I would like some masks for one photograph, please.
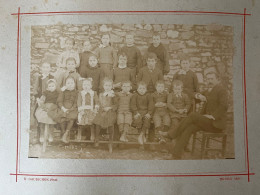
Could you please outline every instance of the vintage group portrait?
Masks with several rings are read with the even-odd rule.
[[[29,158],[88,159],[156,160],[176,160],[235,159],[234,142],[233,69],[234,45],[234,30],[232,26],[217,24],[150,24],[146,23],[134,24],[101,23],[93,24],[59,24],[54,25],[32,25],[30,41],[30,109]]]

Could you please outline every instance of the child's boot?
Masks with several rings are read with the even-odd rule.
[[[68,139],[69,131],[70,130],[66,130],[62,138],[62,141],[65,143],[69,143]]]
[[[138,142],[141,146],[142,145],[144,144],[143,139],[143,137],[144,133],[142,131],[138,137]]]
[[[113,147],[112,148],[112,143],[109,143],[108,145],[109,153],[112,153]]]
[[[53,128],[50,124],[49,126],[48,139],[49,142],[53,142]]]
[[[82,127],[80,125],[78,128],[77,139],[77,141],[80,141],[82,138]]]
[[[45,128],[44,124],[40,123],[40,143],[43,143],[44,141],[44,126]]]
[[[91,135],[90,140],[93,141],[95,140],[95,131],[93,126],[90,127],[91,131]]]

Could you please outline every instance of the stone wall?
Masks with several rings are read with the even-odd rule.
[[[135,33],[135,44],[141,51],[142,55],[145,55],[148,47],[151,43],[153,32],[159,32],[161,36],[161,42],[167,47],[170,57],[169,61],[171,72],[167,75],[165,75],[165,80],[168,84],[173,75],[180,67],[179,55],[183,53],[188,54],[191,58],[191,69],[197,74],[199,82],[203,82],[203,75],[205,71],[209,71],[215,69],[220,73],[222,81],[228,89],[230,98],[230,108],[233,112],[232,93],[233,88],[232,81],[232,63],[234,51],[233,44],[233,28],[229,26],[217,25],[195,25],[157,24],[153,25],[147,24],[146,25],[138,24],[129,25],[123,24],[118,24],[72,25],[67,25],[32,26],[31,49],[31,74],[39,73],[39,65],[44,61],[50,62],[52,66],[52,71],[55,71],[56,67],[55,63],[59,54],[63,51],[65,41],[67,37],[75,38],[75,48],[79,53],[82,52],[82,44],[85,39],[90,39],[94,50],[99,46],[102,33],[109,31],[111,38],[111,44],[117,50],[124,45],[124,37],[127,31],[131,31]]]

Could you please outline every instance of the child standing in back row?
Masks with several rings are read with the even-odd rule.
[[[110,46],[110,35],[108,34],[103,34],[101,40],[102,43],[101,44],[97,50],[96,54],[101,68],[103,70],[105,77],[107,77],[113,79],[113,68],[115,68],[117,64],[117,56],[116,52],[114,48]]]
[[[137,75],[140,69],[141,67],[142,69],[142,56],[140,51],[136,46],[134,42],[134,35],[135,34],[127,32],[125,38],[126,45],[121,48],[120,49],[118,53],[126,53],[127,57],[127,67],[131,69],[133,71],[133,75]]]
[[[57,60],[56,66],[58,67],[56,72],[55,73],[55,78],[57,81],[57,83],[60,83],[61,77],[66,70],[67,60],[69,58],[74,58],[75,60],[75,65],[77,69],[79,66],[80,61],[78,52],[73,48],[75,44],[75,43],[74,39],[70,38],[67,38],[65,42],[65,51],[61,53]]]
[[[157,64],[158,69],[160,69],[161,70],[163,75],[168,74],[170,70],[169,65],[169,56],[168,52],[164,46],[162,45],[160,35],[159,33],[155,33],[153,36],[153,38],[151,46],[148,48],[148,52],[152,52],[155,53],[158,59]]]

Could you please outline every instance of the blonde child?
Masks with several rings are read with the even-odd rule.
[[[113,89],[113,80],[108,78],[104,78],[103,83],[103,88],[104,92],[100,93],[99,96],[99,109],[97,114],[93,121],[93,122],[96,126],[95,142],[95,146],[98,147],[99,143],[99,136],[100,130],[101,128],[106,129],[107,129],[109,136],[109,142],[108,146],[109,148],[109,152],[112,153],[112,145],[114,133],[114,125],[116,121],[116,108],[117,110],[115,95]]]
[[[38,107],[35,113],[36,118],[41,131],[40,134],[40,142],[43,142],[43,136],[44,128],[45,124],[49,124],[49,128],[48,137],[49,142],[52,142],[53,140],[52,131],[53,133],[54,124],[56,124],[56,122],[47,114],[52,110],[57,109],[57,104],[56,106],[58,95],[59,95],[56,89],[56,81],[53,79],[49,79],[47,82],[47,89],[43,92],[41,97],[39,98],[37,98]]]
[[[119,131],[121,134],[120,141],[127,142],[128,140],[126,136],[127,136],[127,133],[131,125],[132,121],[132,115],[130,107],[130,102],[133,94],[131,92],[130,94],[131,86],[131,82],[129,81],[126,81],[122,82],[122,88],[121,86],[122,91],[117,93],[117,101],[118,105],[117,116],[117,122],[119,130]]]
[[[79,129],[77,139],[81,141],[81,132],[87,127],[89,127],[91,131],[91,135],[90,140],[94,142],[95,136],[95,130],[94,126],[93,121],[96,115],[98,108],[99,108],[98,103],[98,97],[96,92],[92,90],[92,78],[88,78],[83,80],[83,90],[78,93],[78,98],[77,102],[78,110],[78,121]]]
[[[136,46],[134,42],[134,34],[129,32],[127,33],[126,34],[125,39],[126,45],[121,48],[120,49],[118,53],[126,53],[127,57],[127,67],[131,69],[134,75],[136,75],[139,71],[141,67],[142,69],[142,56],[140,51]]]
[[[143,145],[146,141],[145,132],[149,131],[150,125],[153,109],[153,103],[150,94],[147,93],[147,89],[146,84],[147,83],[141,82],[138,83],[137,91],[133,96],[131,99],[131,108],[133,115],[133,123],[132,125],[137,128],[140,134],[138,137],[138,141],[141,146],[141,149],[143,149]]]
[[[157,64],[158,70],[159,68],[162,72],[162,74],[168,74],[170,70],[169,65],[169,56],[168,52],[164,46],[162,45],[160,35],[159,33],[155,33],[153,36],[152,44],[151,45],[148,49],[148,52],[152,52],[155,53],[158,59]]]
[[[148,53],[146,62],[147,64],[148,65],[142,68],[141,68],[137,76],[137,83],[141,81],[145,82],[147,86],[147,89],[149,93],[153,93],[155,90],[155,85],[158,80],[163,80],[163,75],[161,71],[156,66],[157,61],[157,57],[156,54],[152,53]]]
[[[85,40],[87,41],[84,41],[83,46],[83,52],[79,54],[80,60],[80,64],[78,68],[78,72],[82,78],[86,78],[89,77],[85,74],[89,71],[86,70],[90,67],[89,61],[89,57],[94,54],[93,53],[92,50],[91,52],[92,46],[89,40]]]
[[[78,93],[75,87],[75,82],[74,78],[70,77],[68,77],[65,82],[66,89],[59,94],[58,99],[57,98],[58,109],[55,110],[49,113],[49,114],[54,121],[60,124],[60,125],[62,132],[65,132],[62,137],[62,141],[65,143],[68,143],[69,137],[69,133],[78,115],[77,104],[77,97]]]
[[[126,53],[119,53],[118,62],[118,68],[117,66],[114,70],[113,79],[114,77],[114,87],[115,91],[119,91],[121,88],[122,82],[127,81],[131,81],[132,85],[132,89],[135,90],[135,84],[136,78],[135,80],[136,75],[134,73],[131,69],[127,67],[127,57]]]
[[[167,107],[168,107],[171,119],[171,130],[175,130],[178,126],[180,122],[183,118],[187,117],[187,114],[191,106],[191,101],[187,94],[183,92],[183,85],[182,81],[176,80],[172,82],[173,91],[168,95],[167,100]]]
[[[162,130],[166,132],[170,129],[169,128],[171,122],[169,114],[167,108],[167,98],[168,94],[165,90],[165,86],[164,81],[160,80],[156,82],[156,93],[155,91],[152,95],[152,98],[154,106],[154,111],[153,118],[155,129],[155,133],[157,133]]]
[[[92,83],[92,89],[97,93],[102,90],[102,81],[104,77],[104,72],[100,69],[102,68],[98,67],[98,63],[97,56],[93,54],[91,54],[90,53],[88,62],[89,66],[85,68],[84,72],[82,74],[84,78],[92,78],[93,82]]]
[[[75,40],[71,38],[67,38],[65,42],[65,51],[60,54],[57,60],[56,65],[58,67],[56,73],[55,72],[55,77],[58,82],[60,82],[61,76],[66,70],[66,66],[67,62],[66,62],[68,58],[73,58],[75,59],[75,63],[76,67],[79,67],[80,60],[78,52],[74,50]]]
[[[66,88],[66,79],[70,77],[74,79],[76,86],[75,86],[77,90],[81,90],[82,88],[81,81],[80,83],[81,79],[80,74],[76,72],[76,62],[75,58],[74,58],[70,57],[72,58],[67,58],[66,63],[66,71],[62,74],[60,78],[61,78],[59,84],[58,82],[61,91],[65,90]]]
[[[100,66],[103,71],[105,75],[105,77],[111,78],[112,80],[113,76],[113,68],[115,68],[118,60],[117,61],[117,56],[116,52],[114,48],[110,46],[110,35],[108,34],[103,34],[101,38],[101,44],[97,50],[97,52],[96,52]]]

